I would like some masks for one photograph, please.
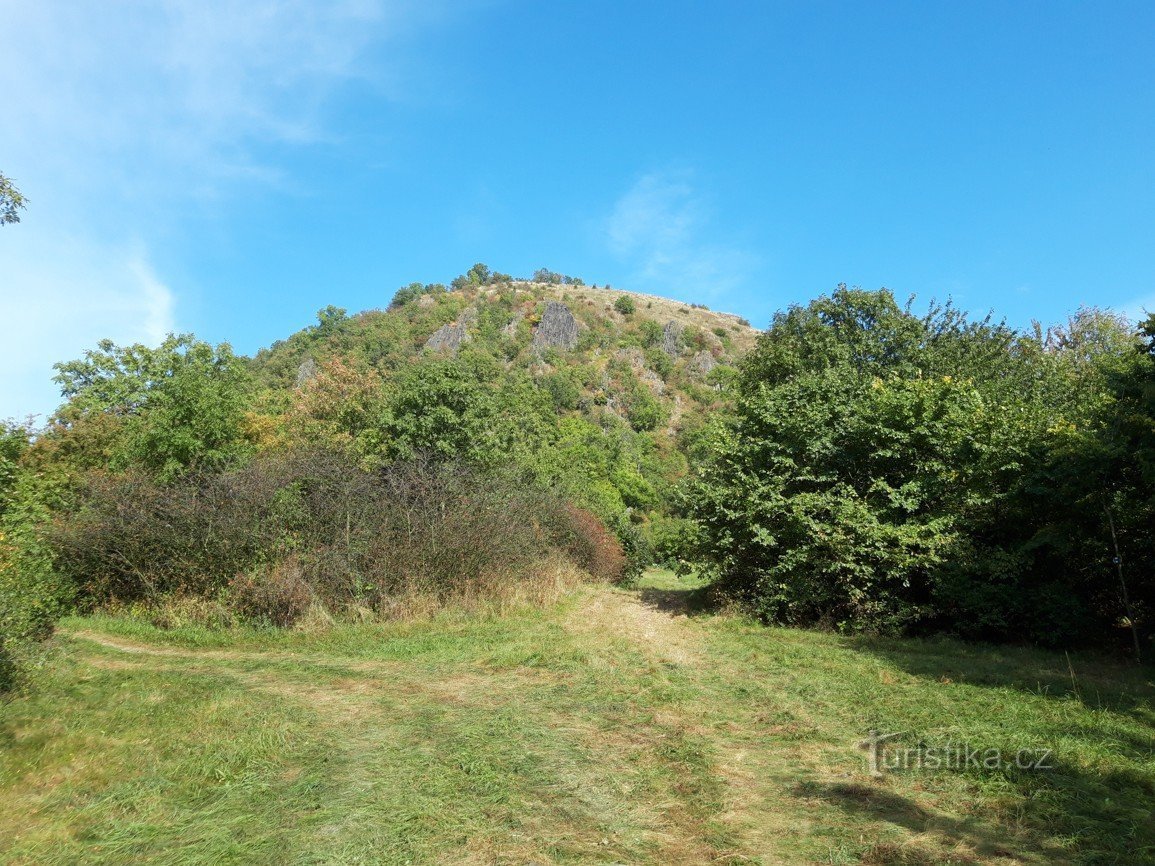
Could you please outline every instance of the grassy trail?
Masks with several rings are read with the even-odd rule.
[[[980,648],[947,641],[870,641],[759,626],[739,618],[694,613],[695,586],[655,571],[638,590],[585,587],[554,608],[480,620],[448,615],[431,622],[338,627],[322,632],[158,630],[139,622],[95,617],[67,621],[34,690],[0,708],[0,863],[896,863],[1155,863],[1155,716],[1149,671],[1025,650]],[[1013,755],[1019,748],[1050,748],[1052,770],[899,769],[874,778],[856,745],[871,729],[901,733],[897,745],[962,743]]]

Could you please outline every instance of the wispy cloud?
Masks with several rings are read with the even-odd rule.
[[[682,171],[666,171],[644,174],[616,202],[605,224],[605,234],[610,250],[634,268],[633,280],[642,288],[664,292],[691,290],[701,296],[715,296],[736,288],[751,275],[759,260],[755,255],[735,244],[716,240],[717,229],[705,196],[694,186],[692,174]]]
[[[143,312],[142,329],[150,343],[160,343],[174,328],[174,294],[155,274],[149,262],[142,255],[137,254],[128,261],[128,269],[138,282],[143,303]]]
[[[0,348],[5,382],[0,417],[22,417],[26,414],[47,414],[56,405],[50,381],[53,363],[77,357],[102,337],[111,337],[120,341],[156,344],[175,328],[173,293],[157,277],[143,251],[91,243],[79,237],[64,238],[50,233],[36,232],[22,245],[22,255],[3,259],[4,315],[0,317]],[[68,250],[67,256],[59,255],[62,246]]]
[[[180,321],[180,298],[156,271],[167,246],[179,243],[182,216],[191,209],[287,181],[277,164],[261,157],[263,146],[324,142],[334,137],[326,116],[327,98],[354,79],[390,97],[399,92],[393,70],[371,62],[373,48],[437,16],[436,4],[399,0],[126,0],[113,3],[70,3],[59,0],[0,0],[0,94],[0,170],[16,180],[30,202],[22,224],[0,228],[0,298],[3,302],[0,354],[7,386],[0,394],[0,417],[53,409],[50,363],[77,356],[101,337],[157,342]]]
[[[315,140],[326,137],[320,108],[334,85],[353,78],[369,78],[388,88],[387,72],[363,62],[365,48],[403,26],[403,7],[380,0],[252,0],[246,3],[227,0],[126,0],[112,5],[36,1],[4,3],[6,61],[0,68],[0,88],[5,94],[4,151],[33,156],[36,168],[49,163],[85,191],[114,184],[128,197],[144,189],[152,195],[159,183],[182,195],[222,180],[266,172],[249,151],[250,142]]]

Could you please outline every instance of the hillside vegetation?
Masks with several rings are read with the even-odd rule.
[[[652,563],[698,569],[724,594],[770,622],[880,633],[937,633],[1073,647],[1094,645],[1143,659],[1151,647],[1155,562],[1155,317],[1139,327],[1109,312],[1085,309],[1061,325],[1024,332],[938,304],[920,315],[887,292],[846,288],[779,313],[761,336],[737,316],[593,285],[545,270],[520,281],[478,264],[448,286],[415,283],[398,290],[387,308],[352,315],[330,306],[308,327],[250,358],[177,334],[155,348],[101,343],[82,358],[56,365],[64,402],[44,430],[8,425],[0,444],[0,573],[4,635],[0,677],[11,681],[21,647],[45,634],[62,611],[123,604],[200,609],[208,620],[290,623],[303,616],[392,615],[421,595],[440,603],[548,580],[559,559],[617,581]]]
[[[544,272],[519,281],[477,264],[450,285],[406,285],[382,311],[321,310],[315,323],[249,358],[182,334],[153,347],[103,343],[57,368],[64,403],[41,430],[8,423],[0,440],[0,853],[13,862],[561,862],[1155,863],[1151,652],[1155,603],[1155,316],[1141,323],[1087,308],[1060,325],[1021,331],[935,303],[922,313],[887,292],[845,288],[779,312],[760,335],[737,317]],[[938,754],[939,765],[872,767],[857,746],[866,739],[876,760]],[[950,749],[979,749],[992,764],[940,764]],[[1020,767],[1024,753],[1050,763]]]
[[[398,291],[388,308],[352,315],[331,306],[318,314],[318,322],[248,359],[180,334],[153,348],[102,343],[83,358],[57,365],[64,404],[42,431],[10,424],[5,431],[0,576],[6,588],[0,618],[5,623],[0,680],[12,679],[16,656],[67,608],[134,603],[199,612],[205,622],[266,621],[287,625],[303,616],[390,615],[425,602],[524,592],[517,587],[552,579],[559,557],[604,579],[620,579],[654,558],[673,559],[687,524],[673,516],[674,487],[688,470],[686,452],[712,412],[725,404],[738,360],[756,339],[748,322],[701,307],[593,286],[543,270],[536,281],[515,281],[478,264],[450,288],[418,283]]]

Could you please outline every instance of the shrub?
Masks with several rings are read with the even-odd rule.
[[[643,346],[647,348],[656,348],[660,347],[663,337],[663,331],[662,327],[652,320],[647,319],[641,322],[639,326],[639,332]]]
[[[565,504],[560,511],[553,514],[555,537],[564,551],[578,565],[597,578],[618,583],[627,576],[627,559],[621,543],[599,518],[590,511],[570,504]]]
[[[626,295],[621,295],[615,301],[613,305],[614,309],[619,313],[623,315],[631,315],[636,312],[636,305],[633,299]]]
[[[147,601],[158,603],[177,595],[227,599],[240,616],[284,625],[299,617],[314,599],[334,613],[352,607],[388,608],[391,598],[419,594],[442,600],[531,579],[555,550],[576,551],[600,576],[615,577],[615,568],[597,532],[543,520],[541,514],[556,513],[562,504],[555,496],[525,488],[523,480],[419,457],[367,471],[347,453],[321,450],[266,455],[240,470],[161,484],[143,475],[91,476],[81,493],[82,507],[60,521],[53,539],[63,571],[81,581],[92,603]]]
[[[45,531],[49,518],[48,504],[54,494],[43,479],[23,469],[17,469],[7,494],[5,510],[0,518],[0,694],[14,686],[18,680],[23,661],[36,642],[48,636],[56,619],[67,609],[72,599],[72,585],[57,572]]]
[[[645,532],[654,563],[669,568],[677,568],[689,557],[694,546],[695,524],[684,518],[655,514],[646,525]]]
[[[283,627],[291,626],[308,610],[313,600],[313,593],[303,574],[299,560],[292,555],[284,559],[236,576],[229,583],[227,597],[233,609],[241,616],[252,621]]]

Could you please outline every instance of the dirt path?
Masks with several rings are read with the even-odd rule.
[[[566,628],[584,636],[622,635],[646,656],[654,661],[685,665],[701,660],[701,638],[685,614],[659,608],[645,602],[639,593],[623,590],[598,588],[586,602],[572,612],[566,622]]]

